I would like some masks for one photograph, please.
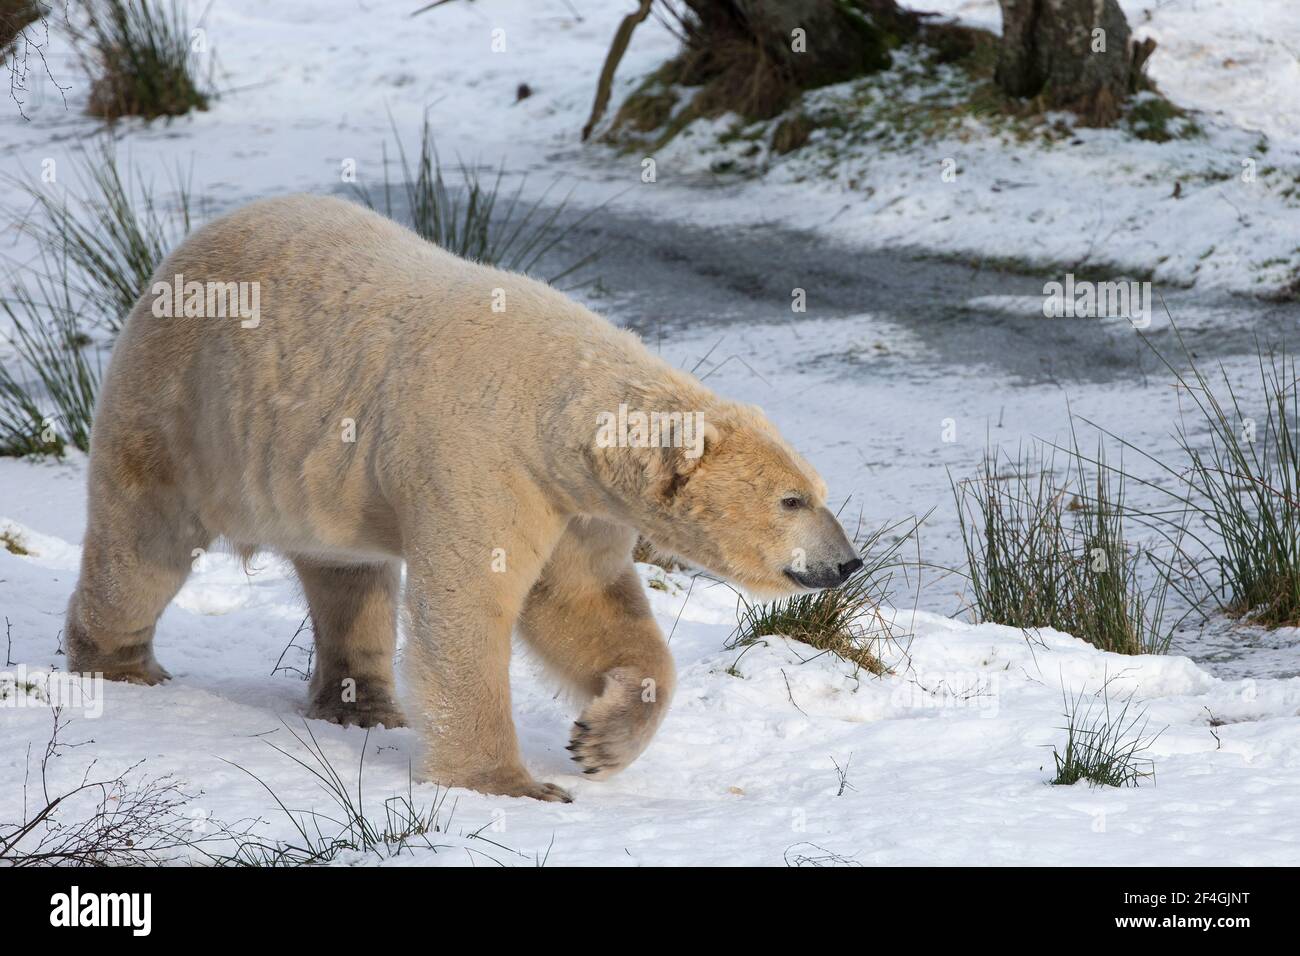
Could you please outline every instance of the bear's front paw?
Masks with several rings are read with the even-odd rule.
[[[538,782],[534,781],[524,792],[515,795],[528,797],[546,802],[555,802],[572,803],[573,799],[569,792],[554,784]]]
[[[570,803],[574,799],[567,791],[557,785],[537,781],[524,771],[504,771],[499,773],[481,774],[461,783],[443,784],[449,786],[460,786],[486,794],[516,797],[525,797],[547,802],[559,802]],[[431,780],[437,781],[445,775],[435,773],[429,776]]]
[[[576,722],[568,749],[585,774],[598,778],[606,777],[626,767],[643,751],[652,738],[665,712],[667,702],[657,698],[654,682],[642,677],[640,672],[632,668],[616,668],[606,673],[604,687],[600,695],[593,699]]]

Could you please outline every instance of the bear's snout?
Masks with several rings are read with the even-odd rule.
[[[812,589],[822,589],[836,587],[844,583],[855,572],[864,565],[860,558],[855,557],[838,565],[832,564],[814,566],[802,571],[785,569],[786,576],[803,588]]]
[[[828,509],[822,508],[817,515],[818,521],[815,535],[817,543],[805,565],[785,568],[784,573],[787,578],[804,589],[819,589],[836,587],[844,583],[855,573],[862,568],[864,563],[837,520]]]

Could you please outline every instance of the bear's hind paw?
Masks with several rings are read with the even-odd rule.
[[[381,725],[387,729],[394,729],[407,726],[407,722],[398,706],[390,701],[380,701],[361,703],[345,703],[333,700],[322,701],[316,700],[309,706],[306,715],[309,719],[319,719],[346,726],[375,727]]]

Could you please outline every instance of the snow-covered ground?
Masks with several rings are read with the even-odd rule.
[[[568,807],[458,792],[444,806],[446,851],[405,854],[398,862],[603,864],[960,863],[1300,863],[1300,670],[1292,632],[1257,654],[1212,666],[1178,657],[1107,656],[1073,637],[964,624],[932,613],[899,610],[891,676],[854,678],[847,664],[780,640],[744,651],[724,649],[736,621],[736,596],[726,588],[677,577],[649,591],[682,674],[674,707],[650,749],[627,772],[605,783],[572,774],[564,747],[573,709],[523,656],[515,664],[516,715],[526,762],[538,777],[571,789],[577,801]],[[1280,287],[1297,267],[1297,193],[1282,194],[1300,171],[1300,22],[1278,1],[1123,4],[1133,25],[1161,42],[1151,72],[1172,100],[1198,110],[1205,138],[1152,145],[1109,131],[1078,131],[1079,145],[1021,146],[974,134],[885,155],[843,154],[839,176],[813,180],[817,143],[748,177],[713,172],[720,146],[698,130],[658,156],[656,184],[641,183],[642,157],[578,143],[599,64],[624,5],[506,0],[454,3],[407,21],[417,3],[222,0],[205,20],[223,94],[209,111],[169,123],[119,125],[120,149],[138,173],[162,183],[180,163],[215,212],[269,192],[343,189],[344,161],[354,160],[361,184],[382,184],[381,148],[395,124],[410,145],[426,108],[443,152],[529,176],[530,193],[560,178],[582,204],[608,200],[619,213],[717,225],[777,222],[848,243],[1051,262],[1081,259],[1152,271],[1156,280],[1251,292]],[[873,364],[925,355],[928,344],[889,319],[885,303],[866,303],[859,318],[731,327],[719,354],[745,360],[708,368],[711,387],[762,405],[869,524],[952,505],[946,468],[966,475],[991,427],[1011,442],[1029,434],[1062,439],[1069,409],[1164,450],[1178,399],[1163,383],[1122,391],[1106,384],[1001,388],[982,368],[872,377]],[[201,832],[242,823],[267,840],[295,835],[267,791],[237,764],[269,783],[286,806],[331,809],[311,776],[268,744],[300,752],[288,729],[302,733],[306,634],[286,651],[306,612],[286,569],[264,555],[249,576],[235,559],[213,554],[160,621],[157,654],[175,678],[159,688],[107,685],[93,707],[67,707],[66,749],[51,764],[52,791],[78,782],[93,759],[98,777],[131,770],[138,780],[172,773],[195,796],[183,812]],[[0,825],[22,816],[24,769],[36,769],[52,724],[39,673],[63,666],[57,647],[84,526],[84,459],[60,463],[0,460],[0,525],[28,554],[0,550],[0,612],[9,642],[0,698]],[[1133,790],[1051,787],[1052,746],[1063,746],[1063,697],[1102,692],[1146,708],[1156,778]],[[67,106],[47,85],[0,113],[0,173],[34,177],[53,158],[66,185],[68,160],[99,127],[81,114],[86,86],[56,37],[50,69],[68,85]],[[353,780],[364,750],[367,801],[407,791],[412,732],[310,724],[341,773]],[[676,42],[652,20],[639,30],[619,72],[618,98],[673,52]],[[657,344],[674,363],[691,367],[719,338],[706,329]],[[996,27],[995,2],[921,3]],[[0,252],[19,270],[37,251],[23,235],[7,230]],[[968,322],[1016,301],[973,301]],[[946,578],[944,600],[921,605],[955,607],[961,583]],[[1243,158],[1259,160],[1255,184],[1240,180]],[[961,170],[954,183],[939,178],[946,157]],[[491,53],[492,30],[505,30],[506,52]],[[434,803],[434,788],[415,785],[416,803]],[[940,438],[945,419],[956,421],[957,442]],[[914,597],[901,585],[895,603],[909,609]],[[535,92],[516,104],[519,82]]]
[[[576,0],[457,2],[409,19],[418,4],[387,0],[361,5],[345,0],[226,1],[210,5],[192,0],[193,22],[207,9],[202,26],[221,97],[210,111],[167,123],[122,123],[118,130],[138,174],[162,183],[179,167],[193,170],[193,186],[216,210],[271,191],[342,188],[345,162],[353,161],[359,183],[378,189],[383,181],[382,148],[396,129],[410,146],[426,111],[444,153],[531,177],[534,191],[558,178],[586,183],[580,200],[715,225],[777,221],[865,245],[912,245],[949,254],[1149,272],[1157,281],[1271,294],[1295,281],[1300,262],[1300,23],[1289,0],[1122,2],[1134,30],[1159,41],[1150,72],[1173,102],[1192,108],[1204,136],[1158,144],[1134,140],[1127,132],[1082,130],[1050,146],[994,135],[972,121],[934,140],[885,151],[875,141],[828,150],[827,130],[816,131],[808,147],[784,158],[749,158],[759,178],[712,171],[737,157],[748,141],[717,142],[730,119],[696,125],[657,154],[656,183],[642,183],[642,155],[583,145],[578,138],[622,5]],[[34,66],[21,117],[14,103],[0,113],[0,172],[39,177],[43,159],[66,160],[101,126],[81,113],[88,86],[65,44],[57,34],[50,39],[50,70],[67,92],[59,94]],[[653,17],[640,27],[618,71],[612,109],[676,49],[677,40]],[[999,17],[993,0],[946,0],[918,5],[995,29]],[[26,262],[35,251],[16,238],[1,254]],[[820,99],[852,96],[853,83],[822,90]],[[533,95],[516,103],[520,83],[529,84]],[[943,178],[946,160],[955,163],[956,179]]]
[[[737,599],[729,589],[644,567],[653,603],[682,674],[673,709],[651,748],[624,774],[600,784],[572,772],[564,748],[574,709],[523,655],[514,666],[516,715],[526,762],[538,776],[572,789],[576,803],[560,806],[457,792],[445,804],[444,850],[403,855],[405,863],[768,864],[837,858],[863,863],[1184,863],[1279,864],[1299,861],[1300,687],[1294,638],[1211,671],[1181,655],[1135,658],[1106,654],[1073,637],[970,624],[911,609],[915,596],[902,580],[895,591],[899,643],[885,652],[894,674],[854,677],[850,665],[781,639],[750,649],[725,649],[736,623]],[[286,568],[264,555],[248,576],[233,556],[208,556],[159,624],[158,654],[175,679],[154,689],[111,684],[93,690],[86,707],[69,706],[63,743],[93,740],[54,761],[53,790],[79,779],[92,759],[102,777],[135,765],[134,780],[172,774],[196,795],[183,811],[204,836],[236,823],[266,840],[290,840],[297,832],[251,773],[266,781],[288,807],[333,811],[313,777],[269,745],[307,757],[288,730],[303,735],[307,634],[295,636],[305,611]],[[763,401],[840,493],[866,501],[867,522],[936,507],[949,510],[945,463],[961,474],[982,447],[984,426],[1001,418],[1007,435],[1059,435],[1068,397],[1053,385],[981,394],[978,368],[962,382],[915,381],[910,390],[856,385],[817,357],[870,341],[906,346],[866,315],[859,322],[754,328],[728,336],[728,350],[745,361],[719,365],[708,381],[724,393]],[[13,640],[8,659],[34,673],[62,666],[58,642],[84,524],[84,458],[61,463],[0,460],[0,530],[14,533],[29,555],[0,552],[0,606]],[[1131,694],[1147,716],[1156,778],[1127,791],[1051,786],[1052,748],[1064,745],[1064,698],[1103,694],[1117,706]],[[405,793],[415,742],[409,730],[359,731],[312,721],[311,729],[345,778],[353,781],[364,751],[364,790],[377,816],[386,796]],[[36,766],[51,728],[51,711],[34,689],[0,711],[0,778],[16,782]],[[1101,386],[1070,389],[1074,411],[1154,438],[1175,413],[1173,391],[1154,384],[1142,397],[1144,415],[1124,414],[1133,397]],[[676,338],[665,352],[679,364],[703,354],[714,341],[703,334]],[[0,821],[15,819],[23,796],[17,785],[0,788]],[[940,421],[957,408],[958,442],[940,441]],[[926,586],[955,602],[961,583],[951,578]],[[827,417],[823,408],[872,408],[872,416]],[[416,803],[434,804],[434,788],[416,785]]]
[[[1047,632],[1035,643],[1013,628],[967,625],[931,614],[900,612],[898,625],[912,634],[888,653],[895,675],[856,678],[846,663],[781,639],[746,650],[723,649],[735,621],[736,596],[725,588],[673,578],[649,592],[678,662],[680,684],[672,710],[651,748],[621,776],[595,783],[572,771],[564,746],[574,710],[523,656],[513,667],[515,707],[526,764],[540,777],[571,789],[576,801],[569,806],[456,792],[444,803],[442,851],[414,850],[395,862],[474,864],[779,864],[813,858],[863,864],[1294,864],[1300,857],[1300,678],[1219,680],[1184,657],[1127,657],[1105,654],[1070,636]],[[334,811],[312,776],[269,745],[309,758],[288,730],[304,736],[305,683],[290,671],[273,672],[301,619],[303,608],[283,567],[269,559],[250,577],[232,557],[212,556],[161,619],[157,654],[175,677],[158,688],[111,684],[89,689],[85,707],[69,706],[62,742],[76,745],[52,762],[51,792],[76,784],[92,760],[100,778],[137,766],[135,780],[171,773],[196,796],[181,812],[202,835],[236,824],[265,840],[293,840],[297,833],[252,774],[267,782],[287,807]],[[61,667],[57,646],[63,607],[73,584],[83,516],[82,459],[60,464],[0,461],[1,526],[18,533],[30,555],[0,554],[0,592],[12,639],[10,674],[40,688],[39,672]],[[1115,707],[1132,693],[1147,710],[1156,778],[1134,790],[1049,787],[1053,746],[1063,747],[1063,695],[1096,694],[1105,686]],[[363,791],[377,819],[387,796],[407,793],[412,731],[344,729],[313,720],[311,730],[346,781],[354,782],[364,747]],[[35,772],[52,724],[41,690],[18,691],[0,676],[0,822],[20,816],[25,764]],[[416,784],[415,802],[434,804],[435,788]],[[281,664],[302,667],[301,652],[290,649]]]

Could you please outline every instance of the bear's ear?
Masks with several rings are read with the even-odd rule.
[[[691,441],[680,446],[653,449],[647,463],[647,476],[660,498],[671,499],[678,494],[715,449],[720,437],[718,429],[708,421],[701,421]]]

